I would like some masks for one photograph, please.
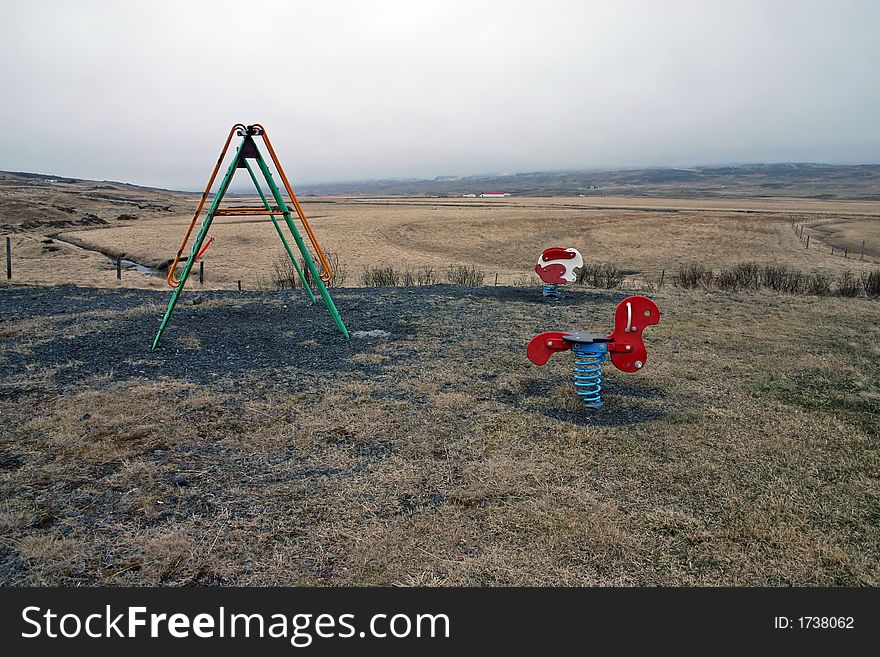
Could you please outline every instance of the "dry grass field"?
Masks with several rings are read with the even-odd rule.
[[[0,223],[13,238],[13,281],[0,286],[0,583],[45,585],[271,585],[880,585],[880,302],[869,299],[655,287],[657,274],[694,260],[716,268],[747,261],[790,265],[806,271],[861,272],[877,268],[880,210],[875,202],[807,199],[545,198],[468,199],[340,198],[303,199],[324,246],[339,254],[348,276],[333,296],[354,337],[341,340],[323,307],[307,305],[302,291],[253,292],[281,249],[270,223],[218,221],[206,260],[207,283],[185,295],[159,351],[148,350],[170,292],[161,278],[127,270],[120,283],[106,254],[48,241],[52,236],[149,265],[160,265],[173,254],[195,201],[193,196],[84,181],[55,183],[44,206],[46,183],[7,178],[0,186]],[[550,244],[578,246],[589,262],[608,261],[628,272],[626,288],[652,294],[663,320],[646,333],[650,361],[639,374],[626,375],[607,366],[606,408],[598,414],[584,409],[572,393],[572,355],[561,353],[540,369],[524,358],[527,340],[543,330],[610,330],[614,308],[627,292],[574,287],[558,302],[546,302],[528,279],[538,252]],[[498,286],[356,289],[363,266],[384,263],[403,268],[477,263]],[[791,220],[808,226],[810,249],[795,236]],[[850,248],[848,258],[830,254],[830,245]],[[865,261],[853,255],[866,240]]]
[[[834,244],[855,248],[854,237],[866,240],[870,260],[880,246],[880,204],[861,202],[717,202],[711,205],[688,199],[633,203],[633,199],[606,199],[597,204],[584,199],[512,199],[476,200],[338,199],[306,202],[304,206],[326,249],[338,253],[347,274],[342,285],[357,285],[364,266],[383,264],[415,268],[428,265],[442,271],[450,264],[478,264],[493,279],[497,272],[500,284],[511,284],[530,271],[543,246],[566,244],[579,246],[589,260],[613,262],[636,277],[642,274],[654,277],[663,269],[669,270],[696,258],[714,267],[729,266],[744,259],[786,263],[809,269],[861,268],[858,262],[842,262],[814,242],[814,250],[804,253],[789,224],[791,217],[816,227],[833,226],[844,220],[850,232]],[[268,275],[282,248],[269,220],[219,219],[210,230],[215,240],[204,258],[209,287],[230,288],[239,280],[252,289],[258,277]],[[115,228],[83,229],[60,236],[93,248],[124,251],[132,260],[159,267],[175,252],[189,218],[157,219]]]
[[[588,261],[615,263],[637,284],[695,259],[713,268],[728,267],[744,260],[788,264],[807,270],[832,272],[849,269],[857,273],[880,261],[880,203],[874,201],[773,198],[731,199],[720,198],[564,197],[484,199],[482,198],[303,198],[303,205],[325,249],[338,254],[346,275],[341,286],[358,286],[364,266],[388,264],[403,268],[433,267],[442,272],[450,265],[479,265],[491,281],[509,285],[529,276],[538,254],[545,246],[561,244],[579,247]],[[112,257],[120,256],[162,270],[174,255],[196,204],[197,196],[105,183],[46,183],[14,179],[0,177],[0,224],[13,233],[14,282],[33,284],[72,284],[114,287],[165,288],[161,278],[126,270],[122,284],[116,281]],[[247,290],[270,278],[275,260],[284,251],[268,219],[230,218],[217,218],[209,234],[216,239],[205,255],[206,289],[232,289],[240,279]],[[807,225],[812,241],[806,250],[791,229],[790,221]],[[849,259],[830,254],[830,246],[849,249]],[[53,236],[87,249],[47,240]],[[861,239],[865,241],[865,261],[859,261]],[[256,203],[240,196],[231,203]]]

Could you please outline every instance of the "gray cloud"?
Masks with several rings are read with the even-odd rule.
[[[294,183],[389,177],[424,177],[537,170],[769,161],[880,162],[880,78],[880,3],[780,1],[684,2],[327,2],[29,2],[5,2],[0,23],[0,118],[6,127],[0,147],[0,169],[34,171],[180,188],[199,188],[205,181],[230,124],[238,121],[265,124]]]

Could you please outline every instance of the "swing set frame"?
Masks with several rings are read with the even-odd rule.
[[[194,264],[207,248],[204,244],[208,231],[215,217],[236,216],[269,216],[296,271],[311,302],[318,303],[314,294],[275,215],[281,215],[295,242],[304,263],[339,331],[348,339],[349,334],[328,291],[334,272],[308,221],[272,146],[264,127],[259,124],[247,126],[237,122],[231,129],[213,171],[182,241],[179,249],[168,270],[166,281],[174,289],[166,311],[152,345],[151,351],[156,349],[163,335]],[[219,207],[236,171],[241,168],[246,169],[262,201],[262,207]],[[242,138],[220,183],[196,236],[179,278],[174,276],[232,141],[236,135]],[[321,267],[320,271],[293,220],[293,215],[255,141],[255,137],[261,138],[281,179],[289,200],[309,239]],[[269,189],[275,206],[268,202],[249,160],[254,160]]]

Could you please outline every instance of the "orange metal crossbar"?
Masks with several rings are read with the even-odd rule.
[[[215,216],[248,216],[259,215],[282,214],[281,210],[274,208],[267,209],[263,208],[218,208],[214,213]]]
[[[264,206],[227,206],[225,207],[218,207],[214,213],[233,211],[256,212],[256,211],[263,212],[271,212],[279,215],[282,212],[279,208],[270,206],[269,210]]]
[[[169,268],[166,280],[171,287],[175,287],[179,284],[179,280],[175,276],[175,271],[181,259],[184,250],[199,216],[202,210],[232,139],[236,131],[240,129],[245,130],[247,127],[240,123],[233,125],[230,131],[217,162],[182,241],[178,251],[172,263]]]

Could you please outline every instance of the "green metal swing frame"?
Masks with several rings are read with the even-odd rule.
[[[263,127],[258,124],[247,126],[235,124],[232,128],[175,259],[170,266],[166,280],[174,289],[160,326],[152,344],[151,351],[156,349],[165,331],[194,264],[197,259],[214,218],[218,216],[253,216],[268,215],[311,301],[317,303],[314,293],[283,232],[275,215],[281,215],[295,242],[304,263],[338,329],[346,339],[350,336],[330,295],[327,287],[333,276],[333,272],[297,200]],[[246,169],[262,201],[262,207],[233,207],[221,208],[220,204],[238,168]],[[200,214],[234,134],[242,137],[195,238],[179,279],[175,278],[175,271],[181,259],[190,235]],[[255,135],[262,137],[288,193],[289,199],[315,250],[323,271],[319,271],[311,254],[293,220],[292,213],[254,139]],[[276,206],[271,207],[248,160],[254,160],[270,191]]]

